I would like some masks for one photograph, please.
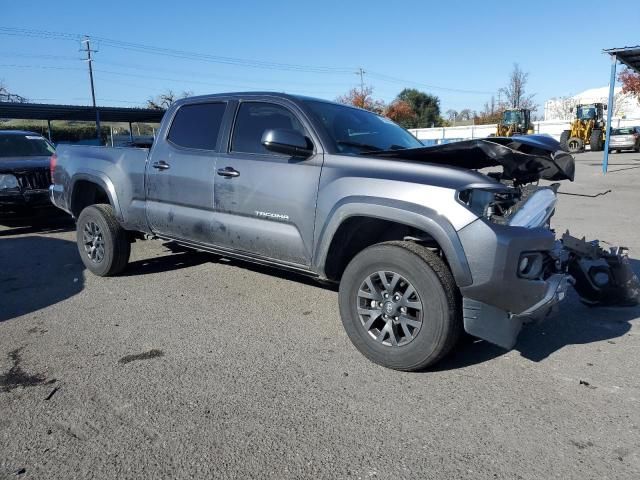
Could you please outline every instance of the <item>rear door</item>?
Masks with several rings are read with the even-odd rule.
[[[223,246],[234,250],[295,264],[307,266],[311,263],[317,190],[323,157],[319,142],[313,136],[310,125],[296,105],[283,99],[270,98],[262,100],[243,100],[238,106],[227,153],[221,153],[218,159],[215,192],[216,221],[221,234],[218,238]],[[265,130],[277,128],[297,130],[304,134],[314,146],[314,154],[308,158],[302,159],[270,152],[260,143]]]
[[[157,234],[178,239],[208,244],[216,244],[213,227],[213,212],[216,160],[218,145],[223,134],[224,119],[228,104],[225,100],[181,104],[166,127],[162,130],[151,152],[146,171],[146,198],[147,218],[152,231]]]

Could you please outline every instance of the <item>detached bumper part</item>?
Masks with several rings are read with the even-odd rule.
[[[575,279],[574,287],[583,302],[593,306],[634,306],[640,304],[640,281],[631,268],[626,247],[612,247],[607,251],[600,247],[598,241],[587,242],[584,238],[580,239],[573,237],[567,231],[561,238],[562,247],[568,256],[566,262],[568,271]]]
[[[536,303],[519,314],[512,314],[504,310],[470,298],[463,298],[463,314],[464,328],[467,333],[507,349],[511,349],[515,344],[519,333],[524,323],[543,320],[554,312],[556,305],[566,297],[568,287],[571,282],[571,277],[564,274],[554,274],[545,282],[546,288],[544,296]]]

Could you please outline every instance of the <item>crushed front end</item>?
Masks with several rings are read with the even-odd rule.
[[[637,305],[640,301],[639,280],[630,267],[625,248],[617,247],[606,251],[600,248],[597,241],[589,242],[572,237],[568,232],[558,239],[551,227],[551,219],[555,211],[560,183],[541,186],[540,180],[555,182],[574,179],[575,165],[573,157],[561,149],[559,142],[548,136],[528,135],[478,139],[408,150],[393,150],[375,153],[380,156],[400,158],[481,171],[495,182],[478,186],[471,185],[457,192],[458,200],[476,215],[478,219],[457,231],[473,279],[470,285],[460,286],[463,302],[464,327],[468,333],[508,349],[513,347],[523,323],[547,318],[565,297],[571,284],[582,300],[590,305]],[[503,167],[498,171],[486,171],[493,167]]]
[[[505,176],[504,172],[487,174],[500,182],[492,189],[470,189],[459,192],[459,200],[478,215],[478,219],[458,232],[472,272],[473,284],[462,288],[464,325],[466,332],[506,348],[512,348],[523,323],[544,319],[553,313],[558,303],[566,297],[569,286],[573,286],[583,301],[591,305],[637,305],[640,301],[640,291],[638,279],[630,267],[625,248],[617,247],[605,252],[596,241],[590,242],[573,237],[567,232],[559,240],[551,228],[551,219],[556,207],[559,183],[540,186],[536,178],[519,178],[512,175]],[[553,179],[562,180],[562,172],[555,171]],[[553,158],[555,151],[548,156]]]

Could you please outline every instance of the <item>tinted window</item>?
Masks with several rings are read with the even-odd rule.
[[[189,148],[209,150],[215,150],[217,145],[217,140],[226,106],[226,103],[205,103],[199,104],[185,105],[180,108],[173,120],[168,137],[169,141],[179,146]]]
[[[38,135],[0,134],[0,157],[44,156],[51,156],[55,151],[54,147],[46,140],[42,137]]]
[[[249,153],[268,154],[273,154],[264,147],[261,142],[264,131],[268,129],[289,129],[296,130],[306,136],[305,129],[293,113],[286,108],[275,104],[260,102],[245,102],[240,105],[234,129],[232,144],[232,151]]]
[[[630,135],[636,132],[635,131],[633,128],[621,128],[619,129],[613,129],[612,135]]]

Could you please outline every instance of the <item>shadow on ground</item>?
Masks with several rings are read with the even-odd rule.
[[[298,273],[231,258],[216,254],[194,250],[177,244],[173,242],[167,242],[162,245],[173,254],[160,257],[130,262],[121,276],[133,276],[165,272],[200,265],[206,263],[214,263],[225,264],[250,271],[316,287],[337,291],[337,285],[330,283],[322,283],[314,279]]]
[[[75,242],[37,235],[0,238],[0,322],[33,312],[57,303],[73,296],[81,291],[84,285],[83,271],[84,267],[80,259]]]
[[[640,306],[630,307],[590,307],[582,303],[576,293],[572,291],[560,307],[559,311],[556,315],[537,324],[526,325],[521,332],[514,350],[519,351],[523,357],[538,363],[566,346],[585,344],[603,341],[615,343],[615,339],[624,336],[631,328],[631,322],[640,320]],[[467,336],[448,357],[437,365],[437,371],[461,368],[487,361],[505,354],[507,351],[484,341]],[[640,261],[634,259],[629,261],[637,276],[640,272]]]
[[[36,209],[19,214],[17,213],[4,213],[0,214],[0,225],[8,228],[0,230],[0,238],[35,233],[45,234],[71,231],[75,229],[75,223],[71,216],[61,210],[54,207]]]

